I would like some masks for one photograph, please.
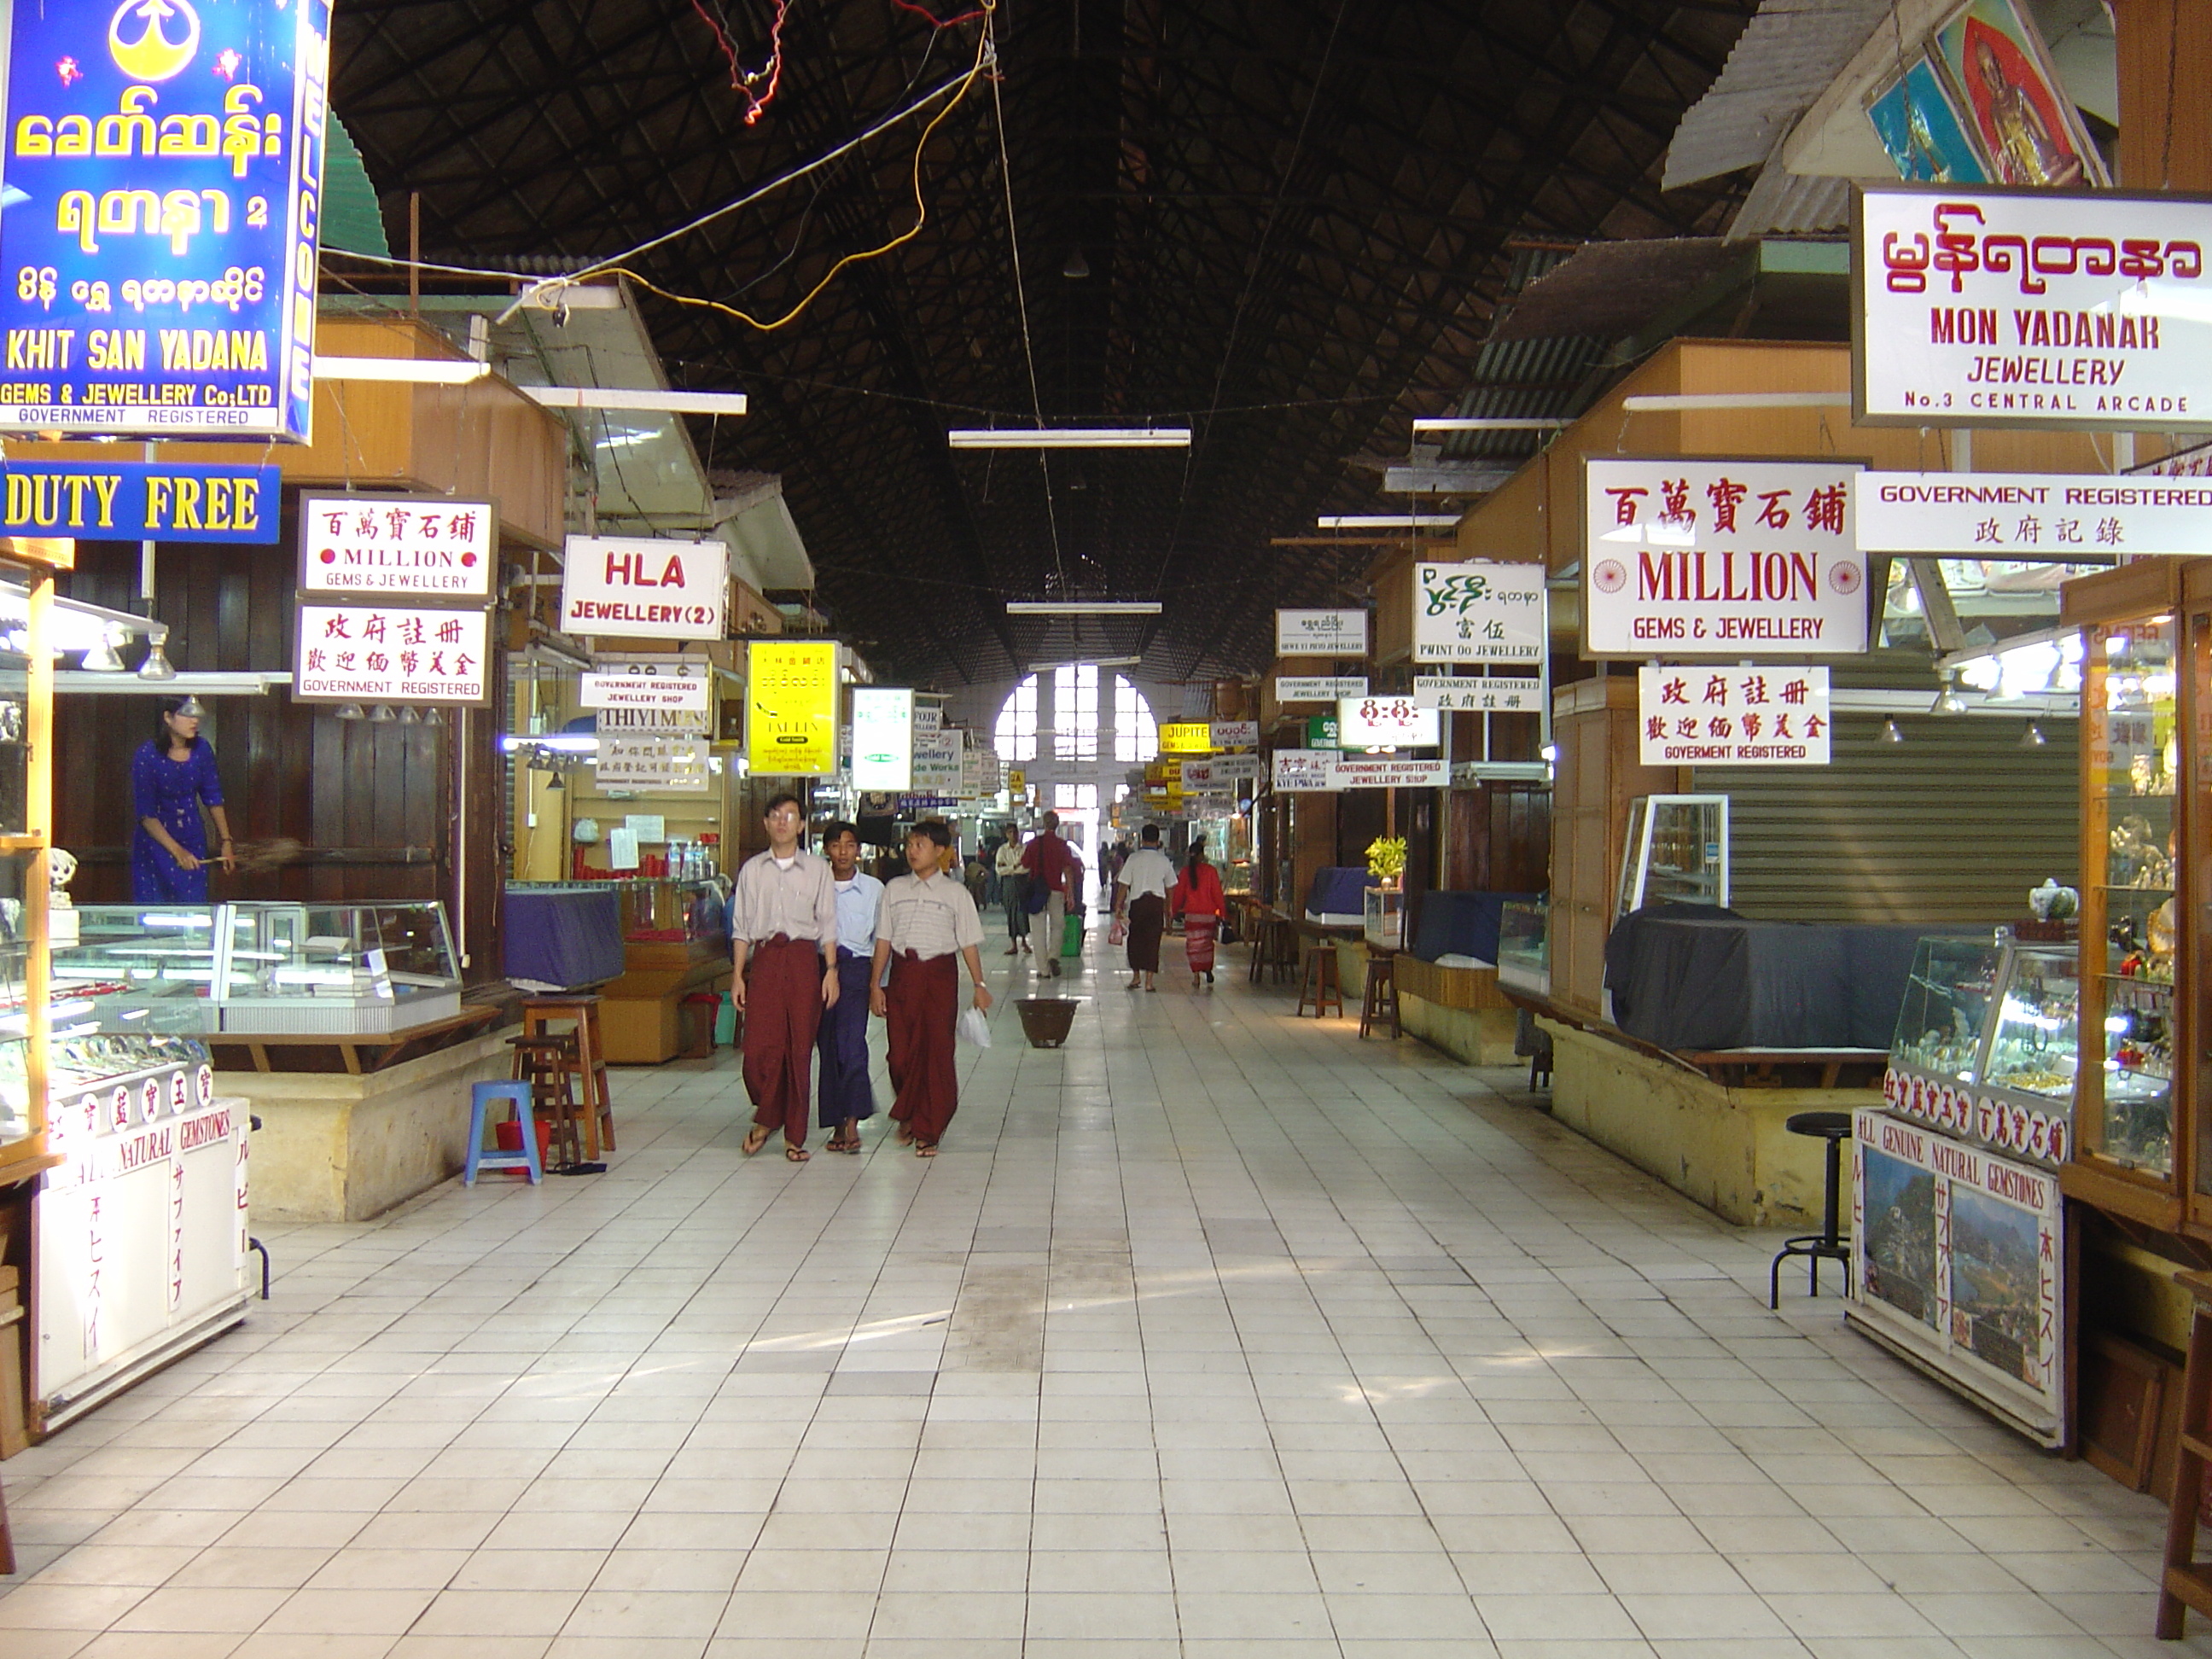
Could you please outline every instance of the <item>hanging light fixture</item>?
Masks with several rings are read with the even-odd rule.
[[[377,704],[369,711],[368,719],[373,723],[392,723],[397,720],[398,715],[392,707],[386,704]]]
[[[1886,719],[1881,739],[1887,744],[1902,744],[1905,738],[1895,719]]]
[[[1078,246],[1071,250],[1063,269],[1063,276],[1069,280],[1084,280],[1090,276],[1091,270],[1081,247]]]
[[[2018,746],[2024,749],[2038,749],[2047,745],[2047,739],[2036,721],[2029,720],[2027,726]]]
[[[362,720],[368,717],[361,704],[355,702],[348,702],[339,705],[335,717],[341,720]]]
[[[175,712],[179,717],[194,718],[204,718],[206,712],[205,708],[195,696],[188,693],[176,708]]]
[[[1947,676],[1929,711],[1930,714],[1942,717],[1961,715],[1966,712],[1967,706],[1960,691],[1955,676]]]
[[[548,792],[564,791],[565,787],[561,772],[556,769],[551,774],[546,787]]]
[[[164,628],[150,635],[148,654],[137,670],[138,678],[148,681],[164,682],[174,679],[178,672],[166,655],[166,643],[168,637],[168,629]]]
[[[414,705],[407,705],[399,709],[398,720],[401,725],[419,725],[421,721],[421,714]]]
[[[434,705],[424,711],[422,720],[422,725],[428,727],[442,727],[446,723],[440,708]]]
[[[82,671],[100,673],[121,673],[125,672],[125,665],[115,651],[117,641],[113,629],[103,629],[97,645],[83,653],[81,662]]]

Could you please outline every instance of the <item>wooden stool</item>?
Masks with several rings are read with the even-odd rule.
[[[557,1170],[585,1162],[580,1145],[578,1104],[570,1087],[570,1079],[577,1074],[576,1039],[573,1033],[508,1039],[514,1050],[514,1078],[531,1087],[531,1112],[551,1126],[546,1166]]]
[[[2212,1423],[2208,1423],[2208,1406],[2212,1406],[2212,1273],[2180,1272],[2174,1281],[2195,1297],[2185,1375],[2172,1490],[2154,1632],[2159,1640],[2179,1640],[2183,1635],[2188,1608],[2212,1618],[2212,1564],[2196,1561],[2194,1552],[2208,1460],[2212,1458]]]
[[[1325,938],[1306,942],[1304,951],[1301,988],[1296,1015],[1304,1016],[1309,1000],[1312,1002],[1316,1018],[1327,1017],[1332,1003],[1339,1017],[1344,1012],[1339,975],[1335,940]]]
[[[1366,1038],[1372,1025],[1387,1016],[1390,1027],[1390,1037],[1395,1041],[1401,1036],[1399,1005],[1395,986],[1395,952],[1386,950],[1371,951],[1366,963],[1358,1036]]]
[[[594,995],[529,997],[523,1003],[525,1037],[555,1034],[555,1026],[568,1024],[575,1043],[575,1074],[579,1079],[577,1098],[583,1119],[588,1161],[599,1161],[602,1150],[617,1150],[617,1140],[599,1018],[599,998]]]

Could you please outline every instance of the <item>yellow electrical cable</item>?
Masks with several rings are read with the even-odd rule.
[[[887,254],[915,238],[927,223],[927,210],[921,180],[924,152],[935,131],[960,105],[993,55],[994,40],[991,14],[997,0],[985,0],[986,22],[981,34],[975,60],[951,100],[925,126],[915,153],[911,177],[918,218],[909,228],[878,247],[842,256],[787,313],[772,322],[764,323],[740,309],[720,301],[672,293],[625,266],[596,267],[588,274],[597,276],[610,272],[625,276],[653,295],[678,305],[708,309],[727,315],[761,332],[775,331],[796,319],[846,267]]]

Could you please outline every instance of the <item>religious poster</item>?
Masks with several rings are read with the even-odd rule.
[[[1869,103],[1866,112],[1901,179],[1917,182],[1978,184],[1989,181],[1988,170],[1937,65],[1923,54],[1880,89]]]
[[[1936,46],[1945,68],[1964,97],[1966,117],[1996,184],[2059,189],[2110,181],[2070,99],[2060,87],[2038,32],[2009,0],[1975,0],[1936,33]]]

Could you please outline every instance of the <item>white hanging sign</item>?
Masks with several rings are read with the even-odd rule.
[[[917,732],[913,743],[911,788],[915,793],[954,798],[961,785],[963,744],[960,732]]]
[[[705,664],[688,662],[617,661],[603,658],[598,668],[580,677],[579,705],[589,710],[629,709],[704,711],[709,708],[711,672]]]
[[[1339,757],[1333,771],[1333,787],[1339,789],[1379,787],[1440,788],[1449,787],[1450,769],[1449,761],[1413,759],[1400,757],[1372,757],[1346,754]]]
[[[640,736],[602,733],[595,770],[595,783],[599,789],[704,794],[710,786],[709,744],[703,738],[688,737]]]
[[[1545,567],[1538,564],[1474,562],[1457,563],[1416,563],[1413,568],[1413,659],[1418,663],[1540,663],[1547,659],[1548,642]]]
[[[1285,704],[1314,702],[1333,702],[1346,696],[1364,696],[1368,690],[1368,678],[1363,677],[1278,677],[1273,684],[1276,701]]]
[[[1413,696],[1395,696],[1341,700],[1338,706],[1339,742],[1346,750],[1435,747],[1440,744],[1441,718],[1436,708],[1424,708]]]
[[[727,545],[720,541],[682,541],[653,538],[599,538],[571,536],[566,539],[560,628],[574,635],[623,635],[692,641],[718,639],[725,635],[728,592]]]
[[[2170,194],[1887,185],[1855,191],[1853,238],[1855,420],[1870,425],[2098,428],[2169,430],[2212,428],[2212,284],[2204,253],[2212,242],[2212,202]]]
[[[487,611],[448,608],[429,609],[364,605],[298,606],[293,696],[298,700],[347,702],[472,704],[486,702]]]
[[[303,496],[298,516],[301,553],[299,586],[302,593],[360,599],[404,596],[419,602],[450,601],[489,604],[495,557],[496,510],[490,502],[450,500],[441,496]]]
[[[1211,723],[1212,744],[1216,750],[1257,747],[1260,739],[1258,721],[1255,720],[1217,720]]]
[[[1279,793],[1326,792],[1334,788],[1334,763],[1338,757],[1334,751],[1322,750],[1278,750],[1273,753],[1273,788]]]
[[[1256,784],[1263,775],[1263,763],[1261,756],[1248,753],[1215,756],[1207,764],[1211,765],[1212,781],[1215,785]]]
[[[2091,554],[2212,555],[2212,483],[2084,474],[1929,473],[1866,471],[1858,476],[1856,492],[1857,539],[1861,551],[1985,559],[2020,558],[2062,562]]]
[[[1710,667],[1646,665],[1639,670],[1640,763],[1646,766],[1811,766],[1829,764],[1831,755],[1830,674],[1826,666]]]
[[[1413,699],[1419,708],[1446,712],[1501,712],[1540,713],[1543,706],[1545,683],[1544,678],[1475,676],[1416,675]]]
[[[912,786],[915,702],[911,690],[858,687],[853,690],[852,767],[854,787],[863,790],[902,793]]]
[[[1277,610],[1276,614],[1276,653],[1279,657],[1325,656],[1362,657],[1368,652],[1368,612],[1363,609],[1318,610]]]
[[[1854,462],[1607,458],[1586,459],[1583,654],[1587,657],[1799,655],[1828,657],[1864,653],[1869,637],[1865,565],[1856,540],[1850,479],[1861,468]]]

